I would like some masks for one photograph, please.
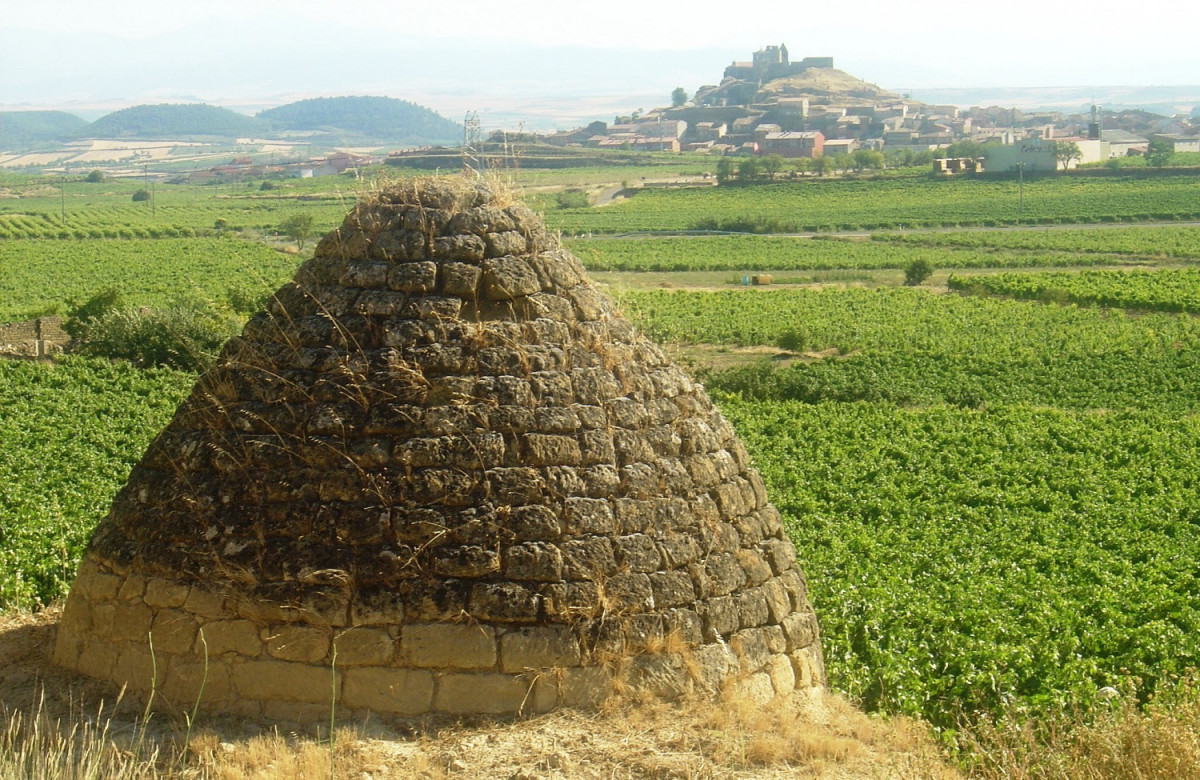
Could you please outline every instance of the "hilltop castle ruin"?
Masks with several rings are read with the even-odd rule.
[[[759,82],[764,83],[771,80],[799,74],[810,68],[834,68],[833,57],[807,57],[797,62],[790,62],[786,43],[778,46],[769,45],[754,53],[750,62],[733,61],[724,71],[724,78]]]

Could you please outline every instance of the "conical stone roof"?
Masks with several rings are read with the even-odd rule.
[[[742,445],[700,387],[627,323],[532,212],[464,179],[431,179],[403,185],[355,207],[275,297],[228,345],[142,458],[94,535],[64,610],[55,652],[57,663],[178,705],[288,719],[327,718],[331,696],[341,710],[397,714],[517,712],[592,705],[623,686],[670,696],[737,683],[759,698],[823,683],[817,626],[791,544]]]

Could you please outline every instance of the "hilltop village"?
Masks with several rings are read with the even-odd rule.
[[[1101,120],[1095,107],[1091,116],[1067,117],[1051,112],[1028,113],[1003,107],[961,109],[952,105],[929,105],[869,84],[835,68],[832,57],[807,57],[793,62],[785,44],[767,46],[753,54],[751,60],[730,63],[719,84],[702,86],[691,96],[676,89],[674,105],[615,118],[614,123],[594,122],[585,127],[540,138],[550,144],[649,151],[704,151],[724,155],[777,155],[787,158],[814,158],[864,150],[925,152],[941,150],[964,140],[1011,149],[995,158],[995,165],[1025,164],[1031,170],[1056,167],[1051,141],[1075,141],[1081,153],[1071,164],[1145,153],[1152,139],[1165,139],[1174,151],[1200,151],[1200,124],[1186,117],[1164,118],[1138,111],[1107,115]]]

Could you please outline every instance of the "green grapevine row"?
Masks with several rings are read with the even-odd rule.
[[[193,380],[193,376],[164,370],[141,370],[107,361],[73,358],[53,364],[0,360],[0,488],[0,607],[45,605],[64,595],[95,523],[107,512],[109,502],[154,434],[166,423]]]
[[[588,269],[595,271],[762,271],[854,269],[901,269],[918,258],[928,259],[938,268],[1018,268],[1129,264],[1139,262],[1139,258],[1110,254],[1080,254],[1063,251],[1048,252],[996,251],[968,248],[937,247],[865,241],[753,235],[616,239],[577,239],[566,242]]]
[[[160,306],[182,295],[198,295],[210,300],[224,300],[232,289],[258,297],[262,293],[274,291],[293,274],[299,259],[256,243],[230,238],[201,238],[130,242],[117,240],[52,241],[20,241],[0,242],[0,322],[20,320],[44,311],[65,311],[69,301],[82,302],[103,288],[114,287],[121,291],[127,305]]]
[[[891,233],[876,233],[871,238],[877,241],[951,249],[992,249],[1111,254],[1156,258],[1200,258],[1200,227],[1152,226],[1148,227],[1109,227],[1085,229],[1058,229]]]
[[[864,230],[891,229],[904,226],[946,226],[1164,220],[1172,221],[1200,219],[1196,177],[1168,176],[1153,178],[1076,178],[1055,176],[1026,182],[1022,194],[1016,181],[988,179],[934,180],[914,177],[874,180],[838,180],[673,190],[651,190],[602,208],[563,210],[546,215],[551,225],[569,233],[686,230],[708,227],[758,226],[766,232],[801,232],[843,229]]]
[[[950,276],[947,283],[951,289],[1021,298],[1134,309],[1173,312],[1200,312],[1200,269],[1179,269],[1173,270],[1139,271],[1108,270],[1073,273],[1008,273],[967,277]]]

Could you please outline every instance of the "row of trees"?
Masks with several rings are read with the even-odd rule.
[[[786,171],[804,174],[813,173],[819,176],[838,173],[874,171],[887,167],[888,159],[878,150],[861,149],[851,153],[842,153],[812,158],[785,158],[776,154],[757,157],[719,158],[716,169],[716,175],[719,185],[731,181],[750,182],[776,178],[779,174]]]
[[[1171,142],[1164,139],[1153,139],[1149,143],[1145,156],[1145,164],[1154,167],[1162,167],[1171,163],[1174,152]],[[938,155],[949,158],[972,157],[983,157],[988,146],[967,138],[949,145]],[[1068,170],[1073,162],[1079,162],[1083,155],[1079,145],[1074,141],[1060,140],[1053,142],[1056,160],[1063,171]]]

